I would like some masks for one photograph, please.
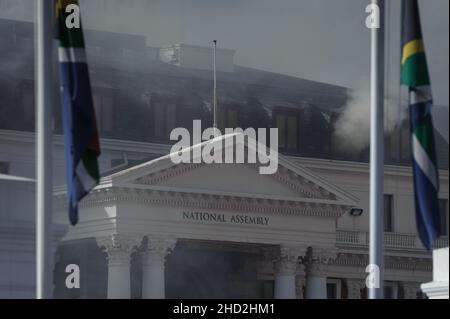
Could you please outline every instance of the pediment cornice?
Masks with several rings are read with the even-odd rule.
[[[336,200],[337,198],[335,194],[333,194],[322,187],[307,179],[291,171],[284,167],[280,167],[277,173],[273,174],[268,178],[273,178],[303,198],[309,198],[331,200]],[[205,164],[180,164],[157,172],[149,174],[145,176],[137,178],[132,184],[152,186],[157,186],[168,180],[182,175],[194,170],[201,169]],[[259,168],[254,164],[244,164],[248,167],[252,167],[255,171]]]
[[[287,200],[278,200],[258,198],[243,197],[226,195],[205,194],[157,190],[126,187],[105,187],[91,192],[79,205],[79,207],[102,207],[122,203],[128,203],[147,206],[151,205],[195,209],[251,212],[264,214],[305,216],[330,217],[334,218],[342,216],[350,207],[338,204],[329,203],[311,202]],[[55,196],[55,207],[59,210],[65,209],[66,205],[66,199],[65,195]]]

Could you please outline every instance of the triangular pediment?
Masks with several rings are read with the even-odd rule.
[[[203,191],[208,192],[233,193],[238,194],[292,197],[298,196],[303,197],[328,198],[330,194],[321,193],[311,185],[302,184],[292,178],[289,178],[289,174],[283,174],[279,172],[273,175],[262,175],[258,173],[258,168],[247,164],[202,164],[200,165],[180,165],[161,173],[157,173],[137,179],[136,183],[143,185],[150,185],[183,190]]]
[[[199,193],[248,197],[268,198],[278,200],[310,200],[315,201],[320,200],[327,203],[333,202],[347,206],[352,206],[356,204],[356,198],[326,181],[312,172],[291,162],[281,154],[277,154],[278,168],[274,174],[266,175],[260,173],[259,164],[207,164],[203,163],[191,164],[174,164],[170,155],[159,158],[112,175],[108,177],[114,186],[127,187],[135,187],[177,192]]]

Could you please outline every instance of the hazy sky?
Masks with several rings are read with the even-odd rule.
[[[127,33],[147,35],[149,45],[160,46],[181,42],[206,46],[214,39],[219,40],[219,46],[236,50],[236,63],[242,65],[348,87],[368,93],[370,33],[365,26],[365,8],[370,0],[185,0],[80,0],[85,27]],[[433,87],[435,104],[449,107],[449,87],[449,0],[421,0],[420,4],[425,41]],[[387,1],[389,14],[387,91],[390,99],[398,99],[399,94],[400,24],[400,0]],[[33,0],[0,0],[0,16],[32,19]],[[437,117],[437,126],[444,127],[444,134],[448,134],[448,118]]]
[[[354,0],[163,0],[145,0],[85,0],[84,17],[86,25],[125,32],[139,33],[148,36],[149,43],[157,46],[181,42],[208,46],[211,39],[218,39],[220,46],[236,50],[236,63],[281,73],[352,87],[368,79],[369,73],[369,32],[364,23],[366,15],[365,7],[370,1]],[[448,105],[448,55],[449,47],[448,18],[449,0],[427,0],[421,2],[424,34],[432,77],[436,104]],[[398,71],[400,29],[400,1],[389,1],[390,25],[390,66]],[[100,18],[98,11],[105,12]]]

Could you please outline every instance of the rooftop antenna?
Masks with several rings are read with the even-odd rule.
[[[213,64],[214,84],[214,95],[213,100],[214,98],[213,104],[214,102],[213,111],[213,122],[214,128],[217,128],[218,127],[217,122],[217,82],[216,63],[217,44],[217,40],[213,40]]]

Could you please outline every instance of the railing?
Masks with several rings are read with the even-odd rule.
[[[433,249],[434,248],[440,248],[447,247],[449,246],[448,241],[448,236],[444,236],[446,237],[442,237],[435,241]]]
[[[357,231],[356,231],[337,230],[336,235],[336,242],[339,244],[360,245],[364,245],[368,243],[368,236],[367,238],[368,233]]]
[[[385,233],[384,236],[384,242],[386,247],[403,248],[415,248],[416,246],[416,236],[414,235],[405,234],[389,233]]]
[[[399,249],[403,248],[410,249],[424,249],[419,239],[416,235],[410,234],[388,233],[384,233],[384,241],[385,247],[393,249]],[[355,246],[366,247],[369,243],[369,233],[365,232],[349,230],[337,230],[336,235],[336,242],[338,246]],[[448,237],[440,237],[434,244],[434,248],[448,247]]]

